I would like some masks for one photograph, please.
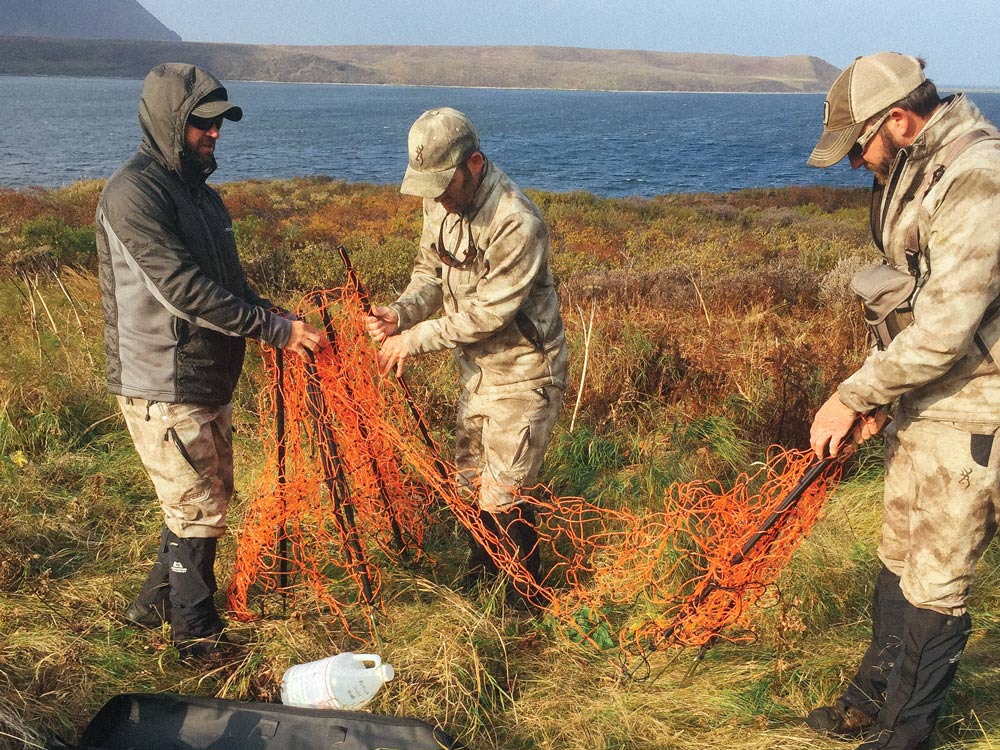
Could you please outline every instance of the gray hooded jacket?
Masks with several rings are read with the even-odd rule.
[[[247,283],[237,254],[231,219],[218,194],[204,182],[211,170],[193,176],[183,161],[187,117],[201,99],[215,91],[226,92],[218,80],[193,65],[170,63],[156,66],[145,78],[140,102],[139,121],[144,139],[138,151],[109,179],[99,202],[96,218],[99,271],[105,327],[107,383],[110,393],[156,401],[221,405],[229,402],[241,372],[247,336],[280,348],[288,341],[291,322],[268,310],[271,303],[257,295]]]

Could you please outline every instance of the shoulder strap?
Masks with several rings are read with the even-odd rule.
[[[915,196],[921,204],[935,184],[940,180],[948,166],[960,155],[971,146],[983,140],[1000,138],[1000,131],[991,127],[973,130],[961,136],[940,151],[940,159],[935,163],[929,166]],[[923,249],[920,239],[919,216],[913,222],[908,233],[905,248],[907,259],[912,271],[916,260]]]

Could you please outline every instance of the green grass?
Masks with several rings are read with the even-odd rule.
[[[71,739],[106,700],[119,692],[161,691],[275,702],[286,667],[346,650],[376,650],[398,673],[369,707],[372,711],[434,720],[478,750],[691,750],[704,748],[829,750],[843,745],[814,736],[800,720],[811,707],[834,697],[860,657],[865,643],[879,523],[881,445],[865,446],[820,521],[751,620],[756,639],[743,644],[718,643],[683,686],[694,653],[656,652],[637,671],[649,679],[624,680],[614,647],[600,653],[506,607],[501,586],[464,596],[452,589],[463,560],[462,536],[445,524],[432,531],[437,565],[386,571],[384,608],[371,642],[352,641],[335,620],[303,609],[284,613],[276,597],[260,597],[265,617],[251,624],[232,623],[233,637],[246,644],[239,657],[206,673],[179,662],[166,633],[125,627],[119,615],[137,591],[152,557],[161,520],[152,492],[102,380],[101,319],[92,256],[86,250],[99,183],[83,183],[54,191],[0,192],[0,314],[0,470],[0,748],[31,746],[50,733]],[[604,201],[584,194],[535,194],[553,229],[556,271],[571,350],[571,387],[543,473],[557,493],[582,495],[606,507],[659,508],[670,482],[714,478],[726,481],[763,458],[770,442],[802,446],[811,413],[863,354],[864,341],[843,288],[850,267],[866,259],[864,193],[816,188]],[[262,290],[280,301],[343,278],[331,248],[348,241],[376,300],[390,299],[404,282],[419,224],[419,206],[385,189],[315,179],[224,186],[252,277]],[[1000,748],[1000,550],[988,549],[973,596],[974,632],[940,726],[939,748],[978,750]],[[237,529],[260,462],[254,401],[258,370],[252,351],[237,399],[237,488],[232,522]],[[452,363],[445,354],[416,363],[409,382],[446,450],[457,387]],[[584,327],[592,304],[596,312],[587,380],[580,384]],[[235,538],[222,542],[219,571],[225,584]],[[572,431],[569,418],[579,392],[582,404]]]

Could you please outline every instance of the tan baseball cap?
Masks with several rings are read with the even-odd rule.
[[[856,58],[838,77],[832,85],[825,101],[824,116],[824,130],[806,164],[815,167],[830,167],[846,156],[863,131],[865,123],[870,117],[908,95],[926,80],[920,61],[914,57],[894,52],[881,52]]]
[[[403,194],[434,198],[445,192],[457,168],[467,160],[479,147],[479,138],[475,127],[466,115],[455,109],[445,107],[425,111],[414,123],[409,131],[408,142],[409,161],[400,189]]]

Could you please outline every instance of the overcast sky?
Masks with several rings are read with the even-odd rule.
[[[842,68],[857,55],[888,49],[926,57],[928,76],[943,85],[1000,87],[1000,0],[617,0],[317,0],[139,0],[152,13],[186,41],[237,42],[256,44],[369,44],[538,45],[777,56],[797,54],[814,55]]]

